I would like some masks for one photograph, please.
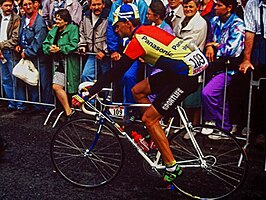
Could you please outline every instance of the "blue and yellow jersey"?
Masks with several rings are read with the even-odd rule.
[[[145,62],[150,64],[163,70],[168,70],[172,72],[177,74],[181,74],[189,76],[194,76],[200,73],[208,66],[208,62],[204,55],[198,50],[192,50],[191,45],[180,39],[166,32],[161,29],[154,26],[139,26],[134,32],[132,38],[130,42],[124,50],[124,54],[133,60],[137,59],[139,57],[144,58]]]

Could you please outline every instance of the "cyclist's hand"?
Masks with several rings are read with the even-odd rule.
[[[90,95],[89,90],[93,85],[95,83],[91,82],[85,82],[81,83],[78,87],[78,94],[73,96],[72,99],[72,106],[75,107],[80,107],[84,102],[89,100],[92,96]]]
[[[94,84],[94,82],[83,82],[79,84],[78,89],[78,90],[79,95],[81,92],[88,91]]]
[[[81,94],[77,94],[73,96],[72,97],[72,107],[79,107],[77,108],[81,107],[81,105],[86,101],[79,95]]]

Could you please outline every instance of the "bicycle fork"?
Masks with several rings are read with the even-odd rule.
[[[96,145],[101,133],[102,128],[104,123],[105,118],[104,118],[100,116],[96,116],[96,122],[99,123],[98,129],[97,129],[95,137],[92,143],[89,148],[85,150],[84,157],[89,155],[92,150],[95,146]]]

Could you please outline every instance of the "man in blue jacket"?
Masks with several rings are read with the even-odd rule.
[[[16,51],[20,53],[21,57],[32,61],[36,68],[38,68],[40,75],[41,97],[40,99],[39,94],[38,87],[34,86],[27,85],[29,97],[31,101],[36,102],[40,102],[48,103],[52,103],[53,99],[52,94],[52,86],[51,88],[52,80],[52,74],[51,65],[46,64],[49,59],[45,59],[42,50],[42,44],[46,37],[47,33],[47,29],[46,24],[42,16],[37,13],[39,12],[33,8],[34,0],[22,0],[22,8],[26,11],[21,20],[21,25],[19,31],[19,46],[16,47]],[[16,93],[17,95],[17,99],[26,101],[25,83],[20,80],[17,80],[17,89]],[[27,113],[38,113],[44,108],[38,105],[34,105],[32,109],[28,110],[27,109]],[[26,110],[26,106],[22,103],[18,106],[18,110],[17,114],[23,114]]]

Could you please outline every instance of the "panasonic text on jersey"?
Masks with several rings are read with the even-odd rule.
[[[172,56],[174,54],[170,52],[172,51],[169,51],[162,48],[159,46],[158,46],[151,41],[149,40],[147,36],[143,36],[142,39],[143,40],[144,40],[146,44],[147,44],[155,50],[160,52],[161,53],[162,53],[168,56]]]

